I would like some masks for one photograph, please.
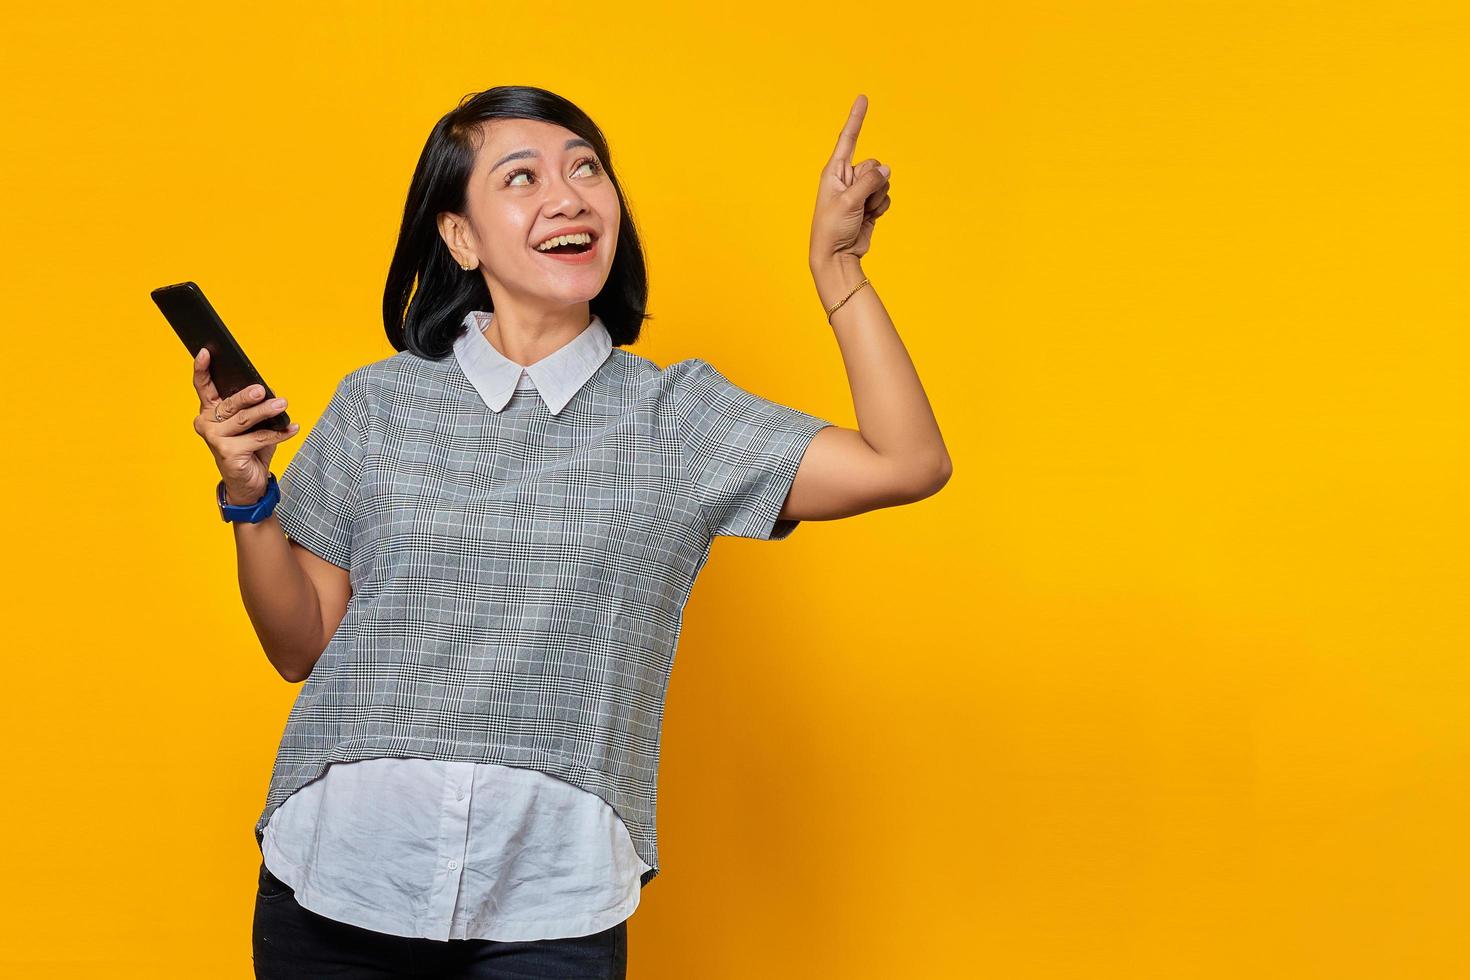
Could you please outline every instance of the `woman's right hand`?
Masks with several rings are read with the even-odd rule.
[[[268,485],[270,460],[277,444],[293,436],[300,428],[294,422],[283,432],[265,427],[249,433],[245,431],[261,420],[278,415],[286,406],[285,399],[262,403],[263,389],[257,385],[248,387],[227,398],[221,398],[209,371],[209,349],[202,348],[194,362],[193,382],[200,399],[200,410],[194,422],[195,430],[209,446],[224,482],[227,503],[245,507],[261,499]]]

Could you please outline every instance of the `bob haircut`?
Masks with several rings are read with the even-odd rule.
[[[464,318],[473,310],[493,310],[492,298],[479,269],[466,271],[456,262],[439,233],[436,216],[442,212],[466,213],[468,185],[487,121],[499,118],[526,118],[560,125],[590,142],[619,195],[620,221],[617,246],[606,284],[588,306],[607,328],[614,347],[636,342],[647,314],[648,284],[644,252],[606,142],[598,126],[575,104],[545,89],[528,86],[498,86],[462,97],[458,107],[441,117],[431,131],[419,159],[409,187],[398,239],[389,269],[383,299],[384,326],[391,346],[400,352],[406,349],[425,359],[440,360],[451,352],[455,340],[464,332]]]

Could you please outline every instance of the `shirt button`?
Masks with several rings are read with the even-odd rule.
[[[454,870],[458,868],[458,864],[456,861],[450,860],[447,865],[450,870]]]

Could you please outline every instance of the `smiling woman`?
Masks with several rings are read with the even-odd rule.
[[[749,392],[700,357],[661,366],[624,348],[639,337],[648,289],[643,254],[601,132],[575,105],[539,88],[506,87],[475,95],[436,123],[414,173],[384,296],[384,325],[397,353],[349,372],[281,477],[274,515],[291,546],[268,534],[240,535],[245,597],[287,680],[305,682],[288,718],[255,834],[268,873],[256,910],[257,975],[325,975],[376,956],[452,956],[484,975],[623,977],[626,921],[660,868],[655,808],[664,704],[686,603],[719,535],[782,541],[807,519],[845,516],[933,493],[940,447],[907,437],[931,426],[901,344],[849,341],[844,350],[875,363],[848,372],[866,383],[877,442],[918,449],[885,457],[861,433]],[[850,181],[833,160],[818,245],[866,244],[872,228],[862,202],[884,189],[866,166]],[[858,270],[816,263],[823,289],[843,288],[834,327],[876,336],[874,293],[847,279]],[[857,135],[854,122],[838,144],[844,153]]]

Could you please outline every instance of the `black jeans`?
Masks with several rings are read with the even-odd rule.
[[[395,936],[340,922],[305,909],[295,900],[293,888],[273,875],[262,861],[252,931],[255,976],[263,980],[347,978],[497,978],[501,980],[532,980],[538,978],[584,978],[588,980],[625,980],[627,959],[626,920],[607,930],[587,936],[530,941],[440,940]]]

